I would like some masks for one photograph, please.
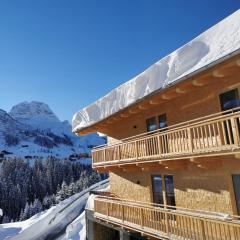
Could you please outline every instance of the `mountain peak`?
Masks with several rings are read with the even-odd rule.
[[[59,122],[59,120],[58,118],[49,107],[48,105],[42,102],[34,101],[29,102],[25,101],[24,101],[12,107],[12,108],[9,113],[14,119],[23,120],[33,120],[37,118],[38,119],[43,119],[48,121]]]

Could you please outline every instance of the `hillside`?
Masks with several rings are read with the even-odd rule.
[[[9,157],[19,156],[31,159],[32,158],[55,156],[59,158],[67,158],[76,159],[82,156],[87,157],[90,153],[90,149],[95,146],[105,143],[105,139],[96,134],[92,134],[88,136],[80,137],[76,137],[71,130],[71,126],[68,121],[61,121],[50,108],[47,104],[41,102],[34,101],[30,102],[23,102],[16,105],[8,112],[0,109],[0,156],[6,155]]]

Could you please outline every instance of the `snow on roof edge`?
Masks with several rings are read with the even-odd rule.
[[[132,79],[116,88],[92,104],[74,114],[72,122],[73,132],[76,132],[91,126],[130,106],[159,91],[179,82],[200,71],[212,66],[214,63],[217,64],[219,60],[223,61],[230,55],[239,51],[240,47],[240,10],[238,10],[189,42],[163,58]]]
[[[218,64],[225,61],[231,57],[233,57],[239,54],[240,54],[240,48],[233,52],[224,56],[221,58],[195,71],[178,79],[171,84],[170,84],[166,87],[162,89],[158,89],[150,94],[139,100],[131,104],[118,112],[116,112],[104,118],[99,121],[103,121],[117,113],[121,112],[120,111],[125,111],[127,107],[128,108],[137,103],[142,101],[146,98],[156,94],[162,91],[162,90],[166,90],[167,88],[172,86],[178,83],[188,79],[193,76],[206,70],[213,67]],[[97,122],[95,122],[93,123],[81,128],[78,128],[78,126],[71,131],[73,132],[77,132],[86,128],[88,128],[96,124]]]

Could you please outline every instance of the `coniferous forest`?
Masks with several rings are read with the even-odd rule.
[[[37,213],[44,210],[74,194],[87,188],[93,184],[107,177],[106,175],[98,174],[97,172],[93,171],[90,165],[85,165],[67,160],[62,160],[52,157],[45,160],[35,160],[34,163],[28,162],[20,158],[12,159],[4,159],[0,165],[0,207],[3,211],[4,215],[0,220],[3,223],[14,221],[21,221],[27,219]]]

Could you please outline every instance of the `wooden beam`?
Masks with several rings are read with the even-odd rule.
[[[99,167],[101,168],[95,168],[95,170],[99,173],[105,173],[109,171],[107,170],[103,167]]]
[[[199,80],[198,79],[194,79],[192,82],[192,85],[194,86],[201,87],[199,86],[204,86],[205,84]]]
[[[205,161],[207,162],[203,162],[197,165],[197,167],[208,170],[214,170],[222,166],[222,163],[218,161],[217,162],[213,161],[212,162],[210,161]]]
[[[240,60],[239,58],[236,62],[237,66],[240,67]]]
[[[148,104],[140,104],[138,105],[139,109],[144,110],[145,110],[149,108]]]
[[[107,127],[107,124],[105,123],[99,123],[99,126],[102,127]]]
[[[176,89],[176,93],[181,94],[183,94],[187,92],[188,91],[183,88],[177,87]]]
[[[107,166],[103,168],[107,169],[107,171],[112,172],[122,172],[123,170],[121,167],[117,166]]]
[[[220,78],[224,77],[225,75],[219,70],[214,70],[212,73],[213,77]]]
[[[178,94],[177,94],[175,90],[171,91],[170,93],[170,91],[161,95],[161,98],[165,100],[169,100],[174,98],[177,97]]]
[[[130,173],[131,172],[141,171],[141,168],[140,168],[136,166],[124,166],[123,171],[124,172]]]
[[[166,94],[162,94],[162,99],[166,100],[170,100],[172,98]]]
[[[107,120],[107,124],[111,124],[115,122],[112,120]]]
[[[176,171],[181,170],[186,170],[187,168],[187,164],[188,164],[186,159],[181,159],[177,160],[173,160],[165,161],[160,162],[160,165],[162,165],[166,168],[164,169]]]
[[[133,108],[129,110],[129,113],[132,114],[136,114],[140,112],[139,109],[140,108]]]
[[[159,162],[144,162],[140,163],[138,163],[135,165],[141,168],[146,167],[159,167]]]
[[[160,101],[154,100],[150,100],[149,103],[151,105],[159,105],[160,103]]]
[[[158,166],[147,166],[140,168],[143,170],[141,171],[148,172],[156,172],[161,171],[165,168],[164,167]]]
[[[240,154],[238,153],[239,154],[235,154],[235,158],[238,159],[240,159]]]
[[[125,118],[129,117],[129,113],[126,112],[119,115],[123,118]]]
[[[202,169],[211,170],[216,169],[222,166],[222,159],[217,157],[203,157],[201,158],[196,158],[189,160],[192,162],[198,167]]]
[[[120,117],[112,117],[113,121],[115,121],[115,122],[120,120]]]

